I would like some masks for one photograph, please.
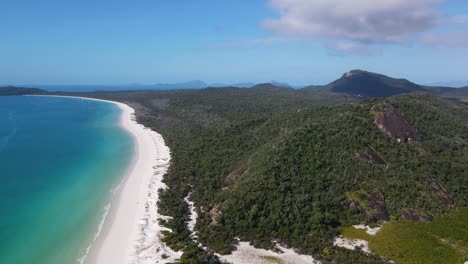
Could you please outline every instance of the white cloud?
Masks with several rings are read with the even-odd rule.
[[[380,54],[382,50],[378,47],[383,44],[403,44],[416,42],[432,46],[436,45],[450,47],[468,47],[468,34],[458,33],[440,35],[429,33],[433,28],[442,29],[447,32],[459,28],[460,24],[468,23],[468,14],[463,14],[450,16],[437,10],[438,5],[449,0],[268,0],[269,6],[279,14],[279,18],[263,20],[260,25],[265,29],[283,36],[292,36],[308,38],[324,41],[329,52],[334,55],[343,55],[350,54],[367,56]]]
[[[426,44],[432,46],[441,46],[453,48],[464,48],[468,47],[468,32],[463,33],[465,34],[428,34],[423,36],[419,39],[421,43]]]
[[[432,8],[434,4],[441,2],[441,0],[269,0],[270,6],[282,15],[279,19],[264,20],[261,25],[267,30],[283,34],[325,38],[338,37],[356,41],[377,42],[401,42],[410,34],[430,29],[435,26],[440,15]]]
[[[215,49],[232,48],[252,46],[274,45],[292,41],[313,41],[325,44],[329,54],[341,56],[349,54],[364,56],[372,56],[381,54],[383,46],[390,44],[412,44],[417,43],[432,46],[461,47],[468,47],[467,37],[459,32],[468,32],[460,28],[468,24],[468,14],[449,15],[437,10],[439,5],[450,0],[268,0],[269,6],[279,14],[278,18],[262,20],[260,26],[266,30],[277,34],[276,36],[264,38],[241,40],[211,44],[206,48]],[[437,31],[432,29],[442,29]]]

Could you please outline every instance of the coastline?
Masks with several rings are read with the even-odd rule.
[[[120,120],[120,126],[134,137],[134,158],[127,171],[116,187],[110,202],[104,209],[104,215],[92,242],[88,247],[84,256],[77,260],[78,263],[91,264],[95,263],[132,264],[161,263],[172,262],[180,258],[182,252],[175,252],[161,242],[162,234],[161,232],[168,229],[159,225],[158,219],[163,218],[157,211],[157,203],[160,189],[166,188],[162,180],[170,164],[170,151],[161,135],[136,122],[134,109],[123,103],[113,101],[73,96],[53,96],[56,97],[77,98],[85,100],[92,100],[111,103],[119,107],[121,111]]]
[[[135,143],[134,158],[128,170],[114,189],[114,193],[110,202],[104,209],[103,217],[93,240],[86,250],[86,254],[76,261],[82,264],[99,264],[103,263],[122,264],[139,264],[172,263],[181,258],[183,252],[174,252],[161,241],[163,231],[172,231],[159,225],[158,219],[168,218],[157,213],[158,190],[167,188],[162,180],[170,164],[170,151],[161,135],[136,122],[134,109],[123,103],[106,100],[73,96],[61,96],[56,97],[76,98],[86,100],[92,100],[115,104],[121,111],[120,126],[133,136]],[[267,263],[272,260],[288,263],[320,263],[311,256],[299,254],[292,249],[276,245],[279,252],[252,247],[248,242],[239,241],[238,248],[228,255],[215,254],[223,261],[234,263],[251,263],[260,264]],[[188,195],[185,199],[190,209],[190,220],[188,224],[191,232],[191,237],[195,242],[197,237],[194,229],[197,219],[195,208]]]

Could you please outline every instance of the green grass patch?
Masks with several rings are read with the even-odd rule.
[[[384,224],[381,230],[374,236],[369,235],[363,230],[347,227],[341,230],[343,236],[355,239],[363,239],[369,241],[369,247],[372,252],[376,254],[390,259],[398,263],[464,263],[468,258],[468,206],[453,213],[443,216],[437,216],[433,222],[427,223],[419,223],[404,221],[392,222]]]
[[[357,229],[353,227],[345,227],[339,230],[344,237],[352,239],[363,239],[368,241],[373,238],[372,237],[371,235],[367,234],[365,230],[361,229]]]

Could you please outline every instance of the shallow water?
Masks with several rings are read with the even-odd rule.
[[[108,103],[71,98],[35,97],[0,97],[0,264],[42,263],[53,264],[77,263],[96,233],[105,207],[109,200],[112,188],[118,183],[131,161],[133,152],[133,137],[119,126],[120,110],[117,106]]]

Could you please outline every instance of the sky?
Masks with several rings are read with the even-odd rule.
[[[76,85],[89,84],[118,85],[134,83],[145,84],[182,82],[193,80],[202,80],[209,83],[264,82],[273,80],[298,85],[323,84],[330,82],[351,69],[361,69],[407,79],[420,83],[429,83],[468,79],[468,0],[227,0],[112,0],[84,0],[74,1],[52,0],[0,0],[0,85],[48,84],[52,85],[63,84]]]

